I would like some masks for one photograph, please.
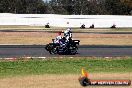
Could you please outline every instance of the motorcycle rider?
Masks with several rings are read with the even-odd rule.
[[[75,45],[79,45],[79,42],[81,41],[73,42],[75,41],[71,39],[72,37],[72,33],[70,28],[68,28],[64,33],[64,37],[61,36],[61,32],[58,32],[58,34],[56,38],[51,40],[54,42],[47,44],[47,45],[45,49],[51,53],[52,54],[73,54],[73,55],[77,53],[77,46]]]
[[[72,35],[71,28],[66,28],[68,29],[64,31],[64,37],[65,37],[68,42],[70,37],[71,39],[72,37]]]
[[[54,43],[59,44],[60,44],[60,40],[62,39],[61,32],[58,32],[58,36],[54,39]]]
[[[62,48],[65,47],[65,39],[63,37],[62,39],[61,32],[58,32],[58,36],[55,38],[54,42],[55,44],[59,44],[61,48],[62,46]]]

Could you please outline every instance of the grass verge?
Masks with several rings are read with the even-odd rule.
[[[128,72],[132,72],[132,58],[126,58],[118,59],[110,58],[112,59],[96,58],[77,58],[69,59],[71,58],[67,58],[63,59],[55,59],[37,60],[31,60],[25,61],[19,60],[11,62],[12,61],[0,61],[0,77],[4,77],[20,75],[32,75],[49,74],[76,74],[80,73],[80,69],[83,67],[84,68],[91,73],[96,72],[109,72],[111,73],[116,72],[123,73]]]

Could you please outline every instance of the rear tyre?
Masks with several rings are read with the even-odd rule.
[[[73,55],[77,54],[77,48],[76,47],[72,47],[71,52],[72,56]]]

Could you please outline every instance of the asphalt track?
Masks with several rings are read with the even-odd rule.
[[[23,57],[69,57],[67,56],[74,57],[72,56],[77,57],[115,57],[128,56],[132,56],[132,46],[107,46],[101,45],[103,46],[99,45],[99,46],[97,45],[93,46],[95,45],[79,46],[78,54],[76,55],[50,55],[49,52],[48,53],[45,49],[45,45],[0,45],[0,58],[8,58]]]
[[[44,32],[55,33],[59,31],[55,31],[43,30],[33,30],[29,29],[31,30],[0,30],[0,32]],[[73,31],[73,33],[82,33],[95,34],[132,34],[132,32],[89,32],[77,31]]]
[[[113,46],[99,45],[91,45],[83,46],[79,46],[78,54],[74,55],[50,55],[45,49],[45,45],[0,45],[0,58],[5,58],[22,57],[66,57],[70,56],[71,58],[71,56],[78,57],[113,57],[128,56],[132,56],[132,46],[115,46],[111,45]],[[19,31],[15,30],[0,30],[0,32],[50,32],[52,31],[48,31],[38,30],[40,31],[32,30],[26,30],[28,31],[22,30]],[[132,34],[132,32],[117,32],[119,33],[113,32],[85,32],[85,33],[102,34]],[[79,33],[77,32],[76,32],[74,33]],[[82,33],[84,33],[83,31]]]

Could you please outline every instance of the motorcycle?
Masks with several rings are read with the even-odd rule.
[[[52,43],[47,44],[45,48],[50,54],[54,54],[67,55],[73,55],[77,54],[78,47],[77,47],[79,44],[80,40],[75,40],[69,39],[69,41],[68,42],[64,44],[64,46],[59,45],[61,44],[54,43],[54,39],[52,39]]]

